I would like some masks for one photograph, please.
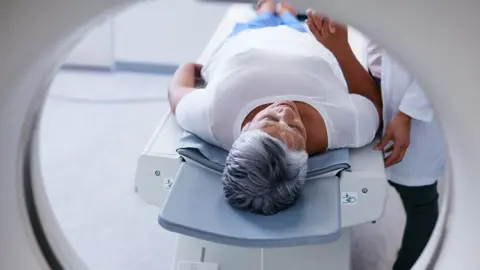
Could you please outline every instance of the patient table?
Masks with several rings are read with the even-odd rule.
[[[360,149],[343,150],[329,154],[327,165],[322,157],[310,158],[308,179],[301,197],[295,206],[279,214],[267,217],[235,210],[224,201],[220,182],[221,164],[194,151],[178,149],[188,135],[176,123],[173,115],[168,110],[139,159],[136,176],[136,191],[141,198],[161,208],[158,222],[163,228],[178,234],[174,269],[185,270],[189,269],[206,270],[303,270],[318,269],[335,270],[350,269],[350,241],[349,228],[356,225],[377,220],[382,215],[387,195],[387,185],[382,153],[372,151],[376,141]],[[198,62],[203,63],[238,21],[244,21],[255,14],[250,5],[237,4],[231,7]],[[349,40],[361,63],[365,63],[365,40],[362,35],[353,29],[349,29]],[[317,161],[323,164],[322,170],[314,170]]]

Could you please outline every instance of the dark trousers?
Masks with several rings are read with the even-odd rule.
[[[398,253],[398,256],[394,264],[393,270],[410,270],[419,257],[428,242],[436,223],[439,214],[438,203],[437,183],[426,186],[410,187],[397,184],[389,181],[390,185],[392,185],[400,195],[406,215],[406,222],[401,247]]]

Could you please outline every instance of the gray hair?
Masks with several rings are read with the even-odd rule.
[[[228,203],[234,207],[256,213],[267,215],[272,215],[284,210],[293,205],[299,196],[302,188],[305,182],[307,171],[307,164],[308,154],[304,151],[299,151],[291,150],[281,141],[261,131],[256,130],[242,132],[238,139],[235,141],[227,157],[222,179],[224,194]]]

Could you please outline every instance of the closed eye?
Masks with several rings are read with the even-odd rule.
[[[302,129],[300,127],[296,126],[290,126],[292,129],[301,134],[302,133]]]
[[[265,118],[270,121],[278,122],[278,119],[276,117],[272,116],[270,116],[270,115]]]

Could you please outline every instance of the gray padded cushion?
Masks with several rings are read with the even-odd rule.
[[[338,177],[326,177],[312,181],[307,181],[300,197],[295,205],[284,211],[272,216],[264,216],[243,211],[232,208],[225,200],[220,179],[220,173],[200,167],[194,164],[183,162],[180,168],[163,209],[159,217],[159,224],[164,228],[173,232],[205,240],[222,244],[245,247],[260,247],[264,248],[296,246],[329,243],[337,240],[340,235],[340,189]]]
[[[179,155],[192,160],[217,172],[223,172],[223,170],[228,152],[220,148],[207,143],[196,136],[188,132],[184,132],[177,148]],[[308,168],[307,179],[311,179],[316,177],[333,171],[349,169],[349,149],[337,149],[335,150],[331,150],[323,154],[313,156],[308,159]]]

